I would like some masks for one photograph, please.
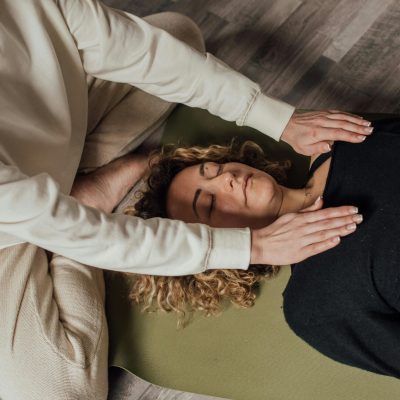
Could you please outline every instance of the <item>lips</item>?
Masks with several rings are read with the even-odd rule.
[[[246,193],[248,181],[252,175],[253,174],[249,174],[244,178],[242,186],[245,200],[245,204],[247,204],[247,195]]]

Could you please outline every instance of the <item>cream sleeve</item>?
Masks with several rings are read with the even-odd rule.
[[[178,221],[156,218],[149,220],[118,214],[107,214],[81,204],[73,198],[60,192],[59,184],[46,172],[29,177],[14,166],[0,164],[0,231],[4,234],[35,244],[45,249],[85,264],[103,268],[159,275],[182,275],[196,273],[215,268],[247,268],[250,260],[250,232],[249,228],[237,229],[212,228],[201,224],[188,224]],[[258,84],[232,69],[209,53],[202,54],[163,30],[152,26],[140,18],[129,13],[111,8],[95,0],[54,0],[63,16],[77,47],[83,67],[88,74],[107,80],[128,83],[167,101],[183,103],[193,107],[203,108],[225,120],[234,121],[239,125],[251,126],[278,139],[292,112],[291,106],[263,95]]]
[[[288,104],[263,94],[259,85],[208,52],[203,54],[165,31],[150,24],[141,18],[130,13],[109,7],[96,0],[56,0],[78,48],[85,71],[89,74],[101,79],[130,84],[144,91],[170,102],[182,103],[192,107],[202,108],[228,121],[233,121],[240,126],[244,125],[257,129],[278,141],[295,108]]]
[[[238,229],[214,229],[202,224],[186,224],[180,221],[157,218],[147,220],[122,214],[106,214],[92,207],[83,205],[74,198],[60,192],[58,183],[46,172],[31,177],[25,176],[16,166],[8,166],[0,162],[0,231],[36,245],[52,252],[88,265],[107,269],[138,273],[160,275],[182,275],[199,273],[211,268],[232,268],[247,269],[250,259],[250,232],[248,228]]]

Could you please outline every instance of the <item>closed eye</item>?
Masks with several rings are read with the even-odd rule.
[[[215,199],[216,197],[213,193],[211,196],[211,202],[208,215],[208,219],[210,218],[211,214],[215,207]]]

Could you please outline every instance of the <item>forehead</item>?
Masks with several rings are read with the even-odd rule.
[[[200,164],[197,164],[186,168],[178,173],[172,180],[167,193],[167,203],[166,205],[168,217],[182,220],[186,222],[198,222],[199,219],[194,212],[193,207],[193,202],[196,192],[199,188],[202,178],[199,172]],[[200,195],[197,201],[197,208],[200,214],[204,196]]]
[[[185,168],[181,171],[176,174],[176,175],[172,180],[169,187],[169,191],[175,189],[180,189],[189,188],[196,185],[200,180],[201,176],[199,172],[200,172],[200,168],[201,164],[199,163]]]

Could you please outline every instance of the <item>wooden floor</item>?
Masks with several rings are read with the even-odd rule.
[[[176,11],[191,17],[199,26],[203,33],[208,51],[251,79],[259,83],[265,93],[283,100],[298,108],[333,109],[356,112],[391,112],[400,113],[400,0],[395,0],[103,0],[107,5],[125,10],[141,17],[163,11]],[[200,400],[204,397],[174,395],[170,393],[162,397],[145,397],[159,400],[170,399],[183,399]],[[132,394],[131,400],[141,399],[140,394],[136,397]]]
[[[200,27],[204,35],[207,50],[235,69],[260,84],[266,94],[279,98],[299,108],[325,109],[330,108],[350,111],[379,112],[400,112],[400,0],[202,0],[104,0],[107,5],[125,10],[142,17],[154,13],[164,11],[176,11],[191,17]]]

